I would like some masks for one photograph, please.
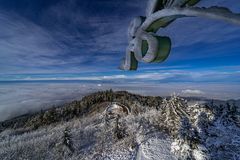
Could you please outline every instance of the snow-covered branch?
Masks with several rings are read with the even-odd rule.
[[[215,7],[206,8],[192,7],[201,0],[149,0],[149,2],[146,13],[146,17],[138,17],[133,20],[130,25],[128,30],[129,44],[126,51],[126,56],[123,60],[120,69],[125,70],[136,70],[138,66],[138,62],[154,63],[158,63],[166,60],[170,52],[171,48],[171,41],[169,37],[162,37],[155,34],[159,29],[167,26],[176,19],[186,17],[202,17],[212,19],[220,20],[234,24],[240,25],[240,14],[232,13],[228,8],[213,6]]]
[[[171,17],[177,19],[175,18],[186,17],[203,17],[212,19],[216,19],[221,20],[235,24],[240,25],[240,14],[236,14],[232,12],[228,9],[224,7],[214,7],[206,8],[192,7],[190,8],[169,8],[158,11],[154,13],[145,20],[141,27],[143,30],[147,30],[149,26],[150,26],[155,22],[164,18]],[[158,26],[161,27],[163,26]]]

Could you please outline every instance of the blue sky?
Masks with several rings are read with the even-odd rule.
[[[219,21],[196,18],[188,18],[177,20],[165,29],[160,30],[157,34],[171,37],[173,44],[173,48],[169,57],[164,63],[156,64],[140,64],[138,71],[132,72],[120,71],[118,68],[120,61],[125,55],[125,50],[128,44],[127,37],[127,29],[130,21],[135,17],[141,15],[145,15],[146,0],[138,1],[140,0],[20,0],[0,0],[0,81],[19,80],[72,80],[103,81],[107,83],[137,83],[146,82],[155,84],[172,82],[181,84],[186,82],[193,83],[219,83],[223,85],[234,84],[239,86],[240,78],[240,27]],[[209,6],[214,5],[225,6],[236,12],[240,12],[240,3],[236,3],[236,0],[203,0],[197,6]],[[239,89],[240,87],[232,89]]]

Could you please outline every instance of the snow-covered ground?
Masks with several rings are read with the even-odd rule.
[[[172,140],[168,139],[170,138],[162,137],[154,137],[148,139],[140,145],[137,153],[136,160],[157,160],[161,159],[166,160],[175,160],[177,159],[175,155],[172,153],[171,152],[171,146]]]
[[[106,121],[105,112],[94,115],[94,117],[88,117],[80,119],[75,119],[69,122],[52,125],[42,128],[37,129],[36,131],[21,133],[17,130],[6,130],[0,133],[0,159],[22,158],[33,159],[43,158],[44,159],[56,159],[60,158],[67,159],[83,159],[90,160],[94,159],[119,160],[129,160],[133,159],[144,160],[159,160],[159,158],[163,160],[176,159],[173,153],[171,153],[171,146],[172,140],[167,135],[162,133],[158,130],[149,126],[148,129],[146,122],[139,123],[143,117],[141,116],[126,115],[119,120],[123,124],[129,124],[125,126],[127,131],[123,138],[116,138],[115,131],[116,123],[116,119],[112,118]],[[67,127],[71,138],[71,144],[75,152],[71,152],[66,144],[63,143],[64,139],[64,134]]]
[[[136,103],[131,109],[138,109],[139,113],[133,113],[127,114],[123,112],[111,114],[105,111],[98,113],[92,114],[66,122],[62,122],[39,128],[33,131],[27,131],[23,129],[7,129],[0,133],[0,159],[6,160],[11,159],[51,159],[102,160],[160,160],[190,159],[203,160],[212,159],[216,160],[220,159],[237,160],[240,158],[240,112],[239,107],[229,106],[212,106],[213,109],[196,104],[189,107],[185,100],[175,96],[168,100],[164,100],[159,109],[142,106]]]

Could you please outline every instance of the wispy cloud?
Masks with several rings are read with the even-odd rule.
[[[86,46],[84,52],[79,49],[79,53],[73,54],[71,53],[74,49],[70,46],[63,43],[60,38],[55,37],[53,33],[35,24],[20,16],[7,12],[0,12],[0,54],[0,73],[38,73],[39,71],[44,73],[49,72],[80,72],[86,70],[90,71],[93,70],[104,69],[104,67],[96,67],[88,66],[85,64],[91,62],[98,65],[102,62],[109,63],[111,64],[115,59],[116,62],[116,57],[113,56],[100,54],[100,55],[93,54],[93,49],[96,51],[102,47],[96,46],[86,50]],[[92,44],[97,42],[92,42],[90,45]],[[110,37],[109,40],[110,43]]]
[[[83,72],[87,70],[92,71],[106,71],[110,69],[115,70],[117,69],[119,61],[124,53],[127,42],[126,30],[131,19],[140,13],[145,5],[139,5],[136,0],[126,1],[101,1],[101,3],[93,0],[80,2],[76,0],[71,0],[63,1],[63,0],[41,9],[44,10],[34,18],[24,17],[14,12],[4,11],[0,11],[0,69],[1,73],[36,73],[40,72],[44,73],[67,72]],[[26,8],[26,13],[31,14],[35,8]],[[110,10],[114,8],[114,13]],[[97,15],[94,10],[97,10]],[[106,68],[106,65],[111,66]],[[102,64],[104,61],[104,67]]]
[[[13,13],[5,12],[0,12],[0,21],[1,25],[0,26],[0,56],[1,58],[0,63],[1,67],[0,68],[1,72],[5,72],[8,70],[7,66],[11,66],[16,71],[18,67],[22,67],[26,69],[29,68],[62,64],[65,62],[61,59],[57,58],[58,54],[64,53],[65,49],[63,45],[59,44],[47,31],[24,18],[17,15]]]

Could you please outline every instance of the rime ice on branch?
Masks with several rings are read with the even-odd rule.
[[[134,18],[130,24],[128,32],[129,45],[126,50],[126,57],[122,61],[119,69],[126,70],[137,70],[138,62],[155,63],[162,62],[167,59],[171,49],[171,38],[167,37],[158,36],[156,33],[159,29],[167,27],[170,23],[179,18],[188,17],[203,17],[213,19],[217,19],[221,20],[235,24],[240,25],[240,14],[236,14],[230,11],[228,8],[215,6],[208,8],[192,7],[197,4],[201,0],[149,0],[148,6],[146,12],[146,17],[142,17],[142,16]]]

